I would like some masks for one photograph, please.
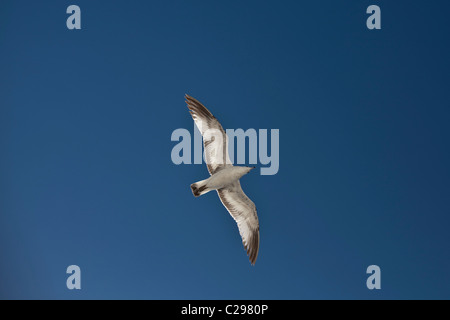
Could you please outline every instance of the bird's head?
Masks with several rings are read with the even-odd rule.
[[[236,166],[232,169],[236,172],[238,172],[238,175],[241,177],[247,174],[256,167],[239,166]]]
[[[255,166],[251,167],[244,167],[248,170],[247,171],[246,173],[247,173],[256,168]]]

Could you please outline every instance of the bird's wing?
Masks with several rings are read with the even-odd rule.
[[[255,204],[246,196],[241,187],[239,181],[237,181],[230,186],[217,190],[220,199],[223,204],[237,223],[244,247],[246,250],[252,265],[254,265],[258,256],[259,246],[259,223]]]
[[[205,152],[205,160],[208,170],[211,175],[219,171],[228,166],[232,166],[232,164],[228,154],[228,138],[224,130],[219,122],[211,113],[211,112],[198,101],[186,94],[186,102],[192,117],[197,127],[202,134]]]

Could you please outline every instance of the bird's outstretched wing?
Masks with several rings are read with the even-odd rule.
[[[259,223],[255,204],[246,196],[241,187],[239,181],[237,181],[230,186],[217,190],[220,199],[223,204],[237,223],[244,247],[246,250],[252,265],[254,265],[258,256],[259,246]]]
[[[185,95],[187,105],[190,111],[192,117],[197,127],[202,134],[205,152],[205,160],[208,170],[211,175],[221,170],[227,166],[232,166],[232,164],[228,154],[228,139],[226,134],[218,120],[214,117],[208,109],[202,105],[199,101],[188,95]]]

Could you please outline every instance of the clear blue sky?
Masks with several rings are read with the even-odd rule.
[[[0,12],[0,298],[115,299],[340,299],[450,298],[450,205],[449,198],[450,44],[447,1],[87,1],[2,1]],[[273,176],[262,176],[254,171],[242,179],[243,188],[258,208],[261,230],[260,253],[255,267],[250,266],[235,224],[214,193],[194,199],[189,184],[208,177],[205,165],[174,165],[171,161],[171,132],[179,127],[193,131],[193,122],[183,101],[185,92],[201,100],[227,128],[280,129],[280,172]],[[82,274],[82,290],[70,292],[66,287],[66,266],[79,264]],[[81,7],[82,30],[66,29],[66,8],[73,3]],[[368,31],[366,8],[373,3],[381,6],[382,30]],[[381,266],[381,291],[366,289],[366,267],[373,264]]]

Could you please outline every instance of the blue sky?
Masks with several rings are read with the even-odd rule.
[[[447,22],[450,5],[444,1],[216,1],[1,1],[0,14],[0,298],[65,299],[450,299],[449,204],[450,30]],[[183,101],[185,92],[202,101],[227,128],[280,129],[280,171],[274,176],[260,176],[255,170],[241,180],[243,188],[257,206],[261,231],[260,253],[255,267],[250,266],[235,224],[214,193],[194,198],[188,185],[208,176],[205,165],[174,165],[171,161],[172,131],[180,127],[193,131],[193,122]],[[381,6],[382,30],[366,29],[366,8],[373,3]],[[81,291],[66,289],[66,268],[73,263],[81,267]],[[73,3],[81,7],[81,30],[66,29],[66,8]],[[366,289],[366,268],[373,263],[381,267],[381,290]]]

